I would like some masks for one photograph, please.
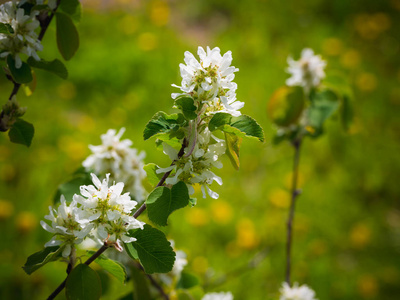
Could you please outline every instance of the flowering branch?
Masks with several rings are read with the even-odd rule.
[[[292,237],[293,223],[295,211],[296,198],[300,194],[300,190],[297,189],[298,177],[299,162],[300,154],[301,139],[296,139],[292,144],[295,150],[293,169],[292,181],[291,194],[291,201],[289,214],[287,224],[287,233],[286,256],[286,275],[285,280],[290,286],[291,264],[291,257]]]

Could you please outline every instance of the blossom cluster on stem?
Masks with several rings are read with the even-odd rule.
[[[279,300],[317,300],[315,297],[315,292],[305,284],[300,286],[296,283],[291,287],[288,283],[284,282],[280,290],[280,296]]]
[[[118,182],[124,182],[126,191],[129,191],[131,196],[138,202],[143,202],[145,195],[145,190],[142,183],[146,175],[145,171],[143,169],[144,164],[143,160],[146,155],[144,151],[139,152],[137,149],[131,147],[133,143],[132,141],[128,139],[120,140],[125,131],[125,128],[121,128],[119,132],[113,129],[109,129],[106,134],[101,135],[102,145],[90,145],[89,147],[92,152],[93,153],[84,160],[83,165],[86,171],[92,171],[101,177],[110,172],[110,180]]]
[[[208,128],[208,123],[215,113],[227,113],[235,117],[242,115],[240,109],[244,106],[243,102],[237,101],[236,96],[237,85],[233,80],[238,69],[231,65],[232,61],[232,53],[229,51],[222,55],[218,47],[212,49],[199,47],[198,51],[199,61],[191,52],[185,52],[184,59],[185,64],[180,64],[180,70],[182,79],[181,86],[173,85],[181,90],[181,93],[173,93],[171,98],[189,97],[193,99],[196,110],[197,117],[187,123],[185,139],[188,145],[185,149],[183,156],[179,157],[176,149],[164,142],[163,146],[164,152],[174,161],[174,165],[166,168],[157,169],[158,174],[172,171],[172,176],[166,180],[166,184],[174,184],[181,180],[187,184],[190,194],[194,193],[193,184],[200,184],[204,199],[207,193],[211,197],[216,199],[220,196],[209,188],[214,181],[222,186],[222,179],[211,171],[212,167],[222,168],[222,164],[219,159],[226,151],[225,141],[213,135]]]
[[[122,194],[124,184],[121,182],[109,186],[109,173],[103,181],[100,181],[95,174],[91,174],[94,185],[80,186],[81,195],[74,194],[72,201],[68,204],[63,195],[57,210],[49,206],[50,213],[44,218],[52,223],[51,225],[41,220],[42,227],[47,231],[53,233],[52,239],[44,245],[46,247],[59,245],[64,248],[62,254],[65,258],[69,256],[73,247],[87,239],[97,240],[102,244],[106,243],[122,252],[121,242],[128,243],[135,241],[136,239],[129,236],[128,231],[137,228],[143,229],[144,223],[139,221],[131,216],[132,210],[136,207],[137,202],[130,199],[129,193]]]

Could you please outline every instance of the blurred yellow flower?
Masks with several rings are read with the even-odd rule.
[[[38,222],[37,217],[32,213],[27,211],[23,211],[19,213],[18,214],[15,221],[17,230],[21,233],[23,234],[27,234],[33,231],[37,226]]]
[[[77,123],[77,125],[78,129],[82,132],[93,132],[96,126],[95,122],[91,116],[85,114],[81,116],[80,117]]]
[[[193,226],[200,227],[206,225],[209,221],[209,217],[207,213],[204,209],[195,207],[192,208],[188,209],[187,209],[185,214],[185,218],[187,222]]]
[[[67,81],[64,81],[58,86],[56,91],[59,98],[66,100],[68,100],[72,99],[76,97],[76,89],[75,85],[71,82]]]
[[[230,222],[232,218],[233,214],[233,210],[231,206],[226,201],[220,200],[216,200],[211,203],[211,210],[213,217],[213,219],[216,223],[221,224],[226,224]]]
[[[12,203],[10,201],[4,200],[0,200],[0,221],[3,220],[7,219],[12,215],[14,211],[14,207]]]
[[[256,232],[254,224],[252,220],[247,218],[243,218],[237,223],[236,228],[237,235],[236,240],[237,246],[246,249],[252,249],[258,246],[260,239]]]
[[[271,203],[272,204],[276,207],[281,208],[288,208],[290,204],[290,195],[288,191],[282,189],[276,188],[277,189],[273,189],[269,194],[269,197],[268,197]]]
[[[357,248],[362,248],[366,246],[370,242],[371,238],[371,231],[369,227],[366,224],[362,223],[358,223],[351,229],[350,234],[350,240],[353,246]]]
[[[64,135],[59,138],[58,142],[58,146],[62,151],[66,153],[71,160],[75,162],[80,161],[84,159],[88,151],[88,145],[76,140],[76,138],[71,136]]]
[[[137,30],[138,26],[138,20],[134,16],[127,14],[121,18],[118,24],[119,30],[125,34],[126,35],[130,35],[134,34]]]
[[[366,274],[361,276],[358,280],[358,291],[361,296],[365,298],[373,298],[377,295],[379,287],[377,279],[372,275]]]
[[[149,32],[145,32],[145,33],[140,34],[138,38],[138,46],[141,50],[146,51],[154,50],[158,45],[158,37],[154,34]]]
[[[391,24],[390,18],[386,13],[364,14],[364,13],[356,16],[354,20],[354,25],[356,30],[361,37],[365,39],[372,40],[377,38],[381,33],[390,28]]]
[[[342,55],[340,59],[341,64],[345,67],[350,69],[355,68],[360,64],[361,58],[361,57],[358,51],[354,49],[350,49],[345,52]]]
[[[157,1],[152,1],[150,8],[150,18],[153,24],[157,26],[162,26],[166,25],[169,21],[170,11],[168,4],[166,1],[162,1],[156,0]]]
[[[336,38],[329,38],[325,40],[324,41],[322,45],[323,53],[330,56],[336,56],[340,54],[343,50],[343,43],[340,39]]]
[[[364,73],[359,74],[356,79],[356,84],[357,86],[361,91],[370,92],[376,89],[377,85],[377,79],[375,75],[371,73],[364,72]]]
[[[196,256],[192,261],[192,265],[191,263],[192,269],[195,273],[203,274],[207,271],[208,267],[208,259],[202,256]]]

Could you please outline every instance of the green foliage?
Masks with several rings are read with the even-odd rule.
[[[47,61],[43,60],[37,61],[31,57],[27,61],[30,66],[35,68],[44,70],[54,74],[62,78],[63,79],[67,79],[68,77],[68,72],[65,66],[60,60],[56,59],[52,61]]]
[[[24,145],[28,147],[31,145],[32,139],[34,135],[34,128],[32,124],[23,120],[19,118],[18,118],[14,124],[12,126],[8,133],[10,141],[14,143],[20,144]]]
[[[184,182],[181,181],[174,185],[173,185],[171,189],[163,186],[157,187],[148,197],[146,201],[146,206],[148,210],[148,216],[151,221],[158,225],[162,226],[166,226],[168,218],[171,213],[176,210],[184,207],[188,205],[190,198],[188,192],[188,188]]]
[[[80,186],[84,185],[88,185],[92,184],[92,182],[90,174],[85,171],[84,168],[80,168],[73,174],[71,179],[68,181],[60,185],[59,186],[53,199],[54,203],[58,203],[62,194],[65,197],[67,202],[70,202],[72,199],[74,194],[79,194],[80,190]]]
[[[347,94],[344,94],[342,100],[340,111],[341,122],[344,129],[344,130],[348,131],[353,121],[354,115],[354,114],[351,97]]]
[[[29,256],[24,266],[22,267],[27,274],[29,275],[31,274],[49,262],[57,260],[61,255],[63,248],[60,248],[60,246],[55,246],[53,247],[45,247],[44,249]]]
[[[67,279],[66,286],[66,298],[69,300],[95,300],[100,299],[102,290],[101,283],[100,279],[96,271],[95,271],[85,264],[79,264],[72,270]]]
[[[153,186],[156,186],[162,178],[163,174],[160,174],[156,173],[156,170],[160,168],[155,164],[153,163],[148,163],[150,164],[146,164],[143,168],[147,175],[147,179],[149,183]]]
[[[220,130],[224,132],[233,134],[239,137],[252,137],[257,139],[262,142],[264,141],[264,135],[263,131],[261,127],[254,119],[249,116],[245,115],[241,115],[238,117],[233,117],[227,113],[215,113],[209,123],[209,128],[211,131]]]
[[[60,52],[64,59],[67,60],[71,59],[75,54],[79,47],[79,35],[77,30],[73,22],[69,16],[63,13],[57,12],[56,15],[56,31],[57,45]]]
[[[79,0],[65,0],[60,2],[59,9],[68,15],[73,19],[76,21],[79,21],[81,16],[81,6]]]
[[[14,33],[14,31],[10,24],[6,23],[0,23],[0,33],[5,34],[10,34]]]
[[[15,65],[15,61],[12,55],[10,53],[7,57],[7,64],[11,74],[15,82],[20,84],[27,83],[31,82],[33,79],[31,69],[30,69],[29,65],[24,62],[22,62],[22,64],[20,68],[16,68]]]
[[[181,274],[181,276],[177,284],[177,288],[180,289],[189,289],[199,284],[199,280],[198,277],[191,273],[190,273],[183,271]]]
[[[196,112],[195,112],[197,108],[194,104],[194,101],[192,97],[188,96],[181,96],[175,100],[175,106],[180,109],[181,109],[186,119],[191,120],[195,119],[197,116]]]
[[[122,283],[125,283],[127,276],[125,267],[119,262],[114,260],[110,259],[104,255],[101,255],[94,261],[105,270],[116,278]],[[96,252],[93,251],[88,251],[89,254],[92,255]]]
[[[226,149],[226,153],[235,169],[238,170],[240,166],[239,153],[240,148],[242,140],[242,138],[230,133],[225,133]]]
[[[173,133],[179,130],[186,122],[183,114],[175,114],[169,115],[164,112],[160,111],[161,112],[157,112],[147,124],[144,130],[143,136],[145,140],[149,139],[150,137],[168,133]]]
[[[292,124],[297,123],[302,112],[305,104],[304,93],[302,87],[293,87],[283,86],[274,92],[268,104],[267,111],[270,118],[276,125],[286,127]]]
[[[125,244],[125,248],[130,256],[135,259],[138,258],[144,269],[147,274],[158,273],[166,273],[171,271],[175,260],[175,254],[169,242],[166,238],[163,232],[146,224],[143,229],[131,230],[129,234],[138,240],[128,244]]]
[[[146,277],[145,273],[138,269],[139,268],[132,267],[131,270],[131,274],[133,281],[134,286],[133,295],[135,300],[152,300],[151,293],[150,295],[149,283]]]

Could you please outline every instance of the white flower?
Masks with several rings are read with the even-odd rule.
[[[51,207],[49,207],[50,214],[45,216],[45,219],[51,221],[51,226],[47,223],[43,221],[40,222],[42,226],[45,230],[54,234],[53,238],[45,244],[45,247],[55,246],[64,244],[65,248],[62,254],[65,257],[69,256],[72,245],[80,243],[89,233],[93,226],[92,224],[86,224],[81,222],[80,218],[82,214],[80,210],[77,206],[77,201],[72,201],[69,206],[66,203],[64,196],[61,196],[61,202],[57,211]]]
[[[15,60],[15,67],[19,68],[23,65],[19,54],[25,54],[28,56],[32,57],[36,60],[41,60],[35,51],[41,51],[43,48],[37,35],[34,30],[39,27],[40,23],[36,19],[37,11],[32,11],[31,15],[25,15],[23,8],[18,8],[16,1],[10,1],[0,5],[0,22],[5,23],[10,25],[14,32],[10,34],[6,34],[0,33],[0,48],[1,52],[0,57],[5,57],[11,54]]]
[[[141,202],[145,199],[145,190],[142,184],[142,182],[146,175],[145,171],[143,169],[144,164],[143,160],[145,156],[145,152],[138,153],[137,149],[131,147],[133,143],[130,139],[119,140],[125,131],[125,127],[121,129],[118,133],[113,129],[109,129],[106,134],[101,135],[102,144],[97,146],[90,145],[89,147],[93,154],[86,158],[83,165],[87,171],[92,170],[97,174],[103,176],[107,173],[111,173],[110,178],[117,182],[124,182],[126,190],[129,191],[136,201]]]
[[[173,85],[178,88],[184,93],[174,93],[170,96],[174,99],[181,95],[191,95],[197,102],[198,108],[205,106],[203,110],[207,113],[224,112],[237,116],[241,114],[238,110],[244,106],[244,103],[236,101],[236,94],[237,84],[232,82],[235,76],[234,72],[240,70],[231,65],[232,59],[232,54],[230,50],[222,56],[218,47],[211,49],[207,46],[206,51],[201,47],[198,47],[199,62],[192,53],[186,51],[184,60],[186,64],[180,64],[180,70],[182,78],[181,86]]]
[[[293,287],[291,287],[285,282],[284,282],[281,289],[280,290],[281,295],[280,296],[280,300],[317,300],[315,297],[315,292],[306,285],[298,286],[298,283],[294,283]]]
[[[92,179],[94,185],[82,186],[80,188],[82,196],[78,195],[74,195],[74,201],[82,205],[84,218],[79,222],[86,223],[93,222],[96,224],[94,234],[99,240],[115,243],[117,249],[121,249],[119,242],[129,243],[136,240],[128,235],[128,231],[132,229],[143,228],[144,223],[131,216],[132,210],[136,207],[137,202],[130,199],[129,193],[122,194],[124,184],[120,182],[109,187],[109,174],[107,174],[105,179],[101,182],[95,174],[91,173]]]
[[[209,293],[203,296],[202,300],[233,300],[233,296],[231,292],[221,292],[219,293]]]
[[[326,62],[322,60],[320,55],[314,55],[314,50],[307,48],[302,50],[301,57],[299,61],[294,61],[292,57],[288,57],[287,62],[288,60],[289,67],[285,70],[293,76],[286,80],[286,84],[289,86],[302,86],[306,92],[309,92],[311,88],[316,87],[320,84],[321,80],[325,77],[324,69],[326,65]]]
[[[172,271],[171,271],[174,276],[179,277],[180,277],[182,271],[187,264],[186,254],[185,252],[181,250],[178,250],[174,253],[176,253],[175,262]]]

